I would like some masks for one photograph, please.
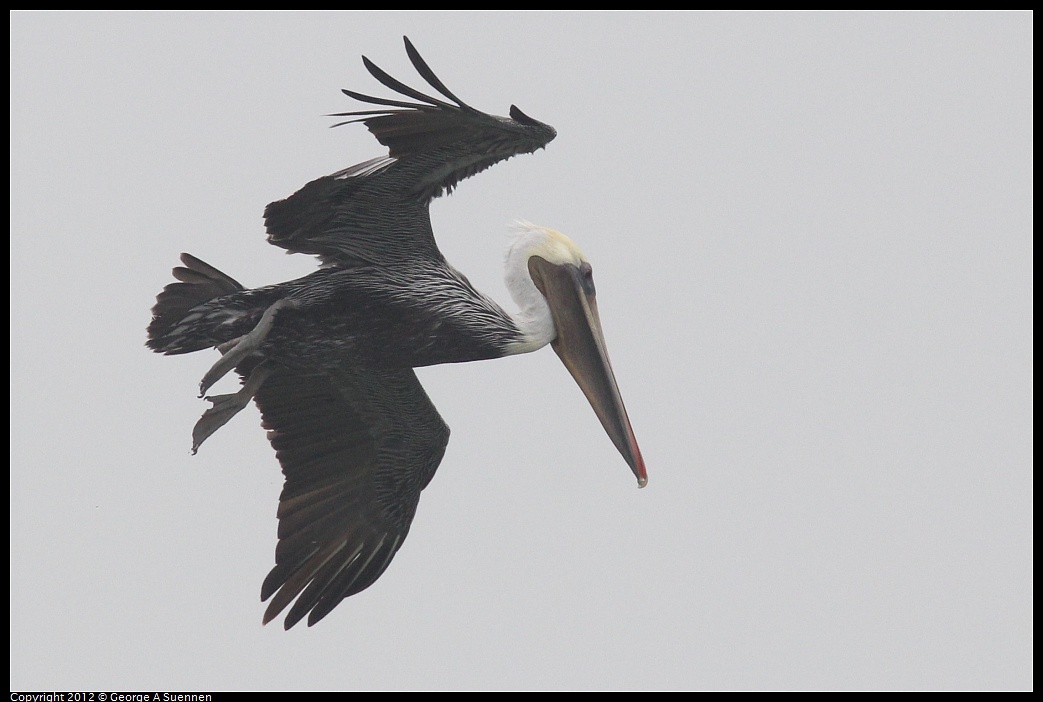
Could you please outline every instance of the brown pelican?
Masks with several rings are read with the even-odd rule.
[[[267,623],[293,602],[284,622],[287,630],[305,616],[312,626],[344,599],[367,588],[381,576],[406,537],[422,491],[431,480],[447,446],[449,431],[418,381],[414,367],[501,357],[551,345],[582,389],[609,436],[643,487],[647,480],[644,464],[613,375],[599,321],[591,265],[575,244],[559,232],[522,222],[506,260],[506,284],[520,311],[512,315],[477,290],[445,260],[435,244],[429,214],[429,201],[451,190],[461,180],[516,154],[535,152],[556,137],[555,130],[510,106],[510,118],[487,115],[463,103],[440,82],[406,37],[405,48],[416,71],[450,103],[406,86],[363,57],[366,68],[381,84],[416,102],[379,98],[344,90],[345,95],[380,108],[333,115],[364,123],[389,154],[313,181],[285,200],[270,203],[264,213],[269,242],[286,250],[319,256],[323,265],[314,273],[293,281],[250,290],[198,258],[183,253],[175,278],[157,297],[146,345],[158,353],[179,354],[215,347],[223,354],[200,382],[200,396],[232,369],[239,374],[243,387],[236,393],[206,397],[212,404],[193,429],[193,450],[253,399],[286,478],[280,500],[276,564],[261,586],[262,602],[272,598],[262,620]]]

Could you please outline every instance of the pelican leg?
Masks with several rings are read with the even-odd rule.
[[[193,441],[192,454],[196,453],[203,442],[246,406],[253,398],[256,393],[270,374],[271,369],[267,362],[262,362],[253,369],[240,390],[236,393],[208,396],[204,399],[212,403],[212,407],[206,410],[194,426],[192,434]]]
[[[295,304],[287,299],[280,299],[265,310],[261,318],[253,330],[231,342],[232,346],[228,349],[228,344],[224,344],[218,347],[223,355],[204,376],[200,383],[200,397],[204,396],[210,387],[238,365],[250,354],[258,351],[272,327],[275,314],[282,308]]]

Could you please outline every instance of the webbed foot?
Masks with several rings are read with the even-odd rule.
[[[240,411],[248,405],[271,371],[267,363],[263,362],[253,369],[240,390],[236,393],[208,396],[204,399],[212,403],[212,407],[206,410],[194,426],[192,434],[193,441],[192,454],[197,452],[202,443]]]

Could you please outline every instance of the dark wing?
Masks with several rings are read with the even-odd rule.
[[[276,565],[262,584],[262,602],[275,595],[263,616],[266,624],[296,599],[285,620],[287,630],[308,614],[309,627],[324,617],[343,599],[366,589],[381,576],[407,535],[423,488],[428,484],[442,458],[450,433],[411,369],[384,370],[364,369],[306,373],[276,368],[254,396],[286,479],[280,501]]]
[[[446,88],[405,37],[406,52],[419,74],[446,100],[431,97],[400,82],[363,57],[366,68],[380,83],[410,100],[381,98],[344,90],[347,96],[380,108],[333,115],[352,118],[338,124],[362,122],[389,151],[388,156],[374,159],[311,182],[287,199],[271,203],[264,212],[269,242],[290,251],[319,255],[326,264],[350,264],[360,260],[385,266],[416,256],[442,258],[435,245],[428,212],[429,200],[453,189],[458,182],[516,154],[530,153],[544,146],[556,136],[554,128],[532,119],[512,105],[509,118],[486,114],[468,106]]]

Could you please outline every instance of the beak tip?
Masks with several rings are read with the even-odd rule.
[[[641,458],[638,452],[637,464],[634,469],[634,473],[637,479],[639,489],[645,487],[648,483],[648,478],[643,459]],[[636,443],[635,448],[636,450]]]
[[[633,433],[629,426],[629,420],[627,420],[627,427],[630,438],[633,457],[633,461],[631,467],[637,479],[639,489],[647,486],[648,480],[646,466],[636,441],[633,437]]]

